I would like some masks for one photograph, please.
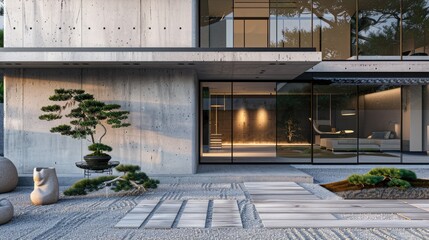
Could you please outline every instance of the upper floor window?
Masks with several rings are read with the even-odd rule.
[[[211,48],[312,48],[322,52],[324,60],[352,60],[361,59],[370,60],[429,59],[429,0],[265,0],[200,0],[200,46]]]

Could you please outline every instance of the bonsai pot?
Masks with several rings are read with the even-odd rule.
[[[111,156],[106,154],[107,155],[88,155],[84,156],[84,160],[87,162],[88,166],[101,167],[108,166],[108,164],[109,160],[110,162]]]

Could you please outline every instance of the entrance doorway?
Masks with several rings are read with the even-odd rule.
[[[202,82],[201,93],[202,98],[201,121],[202,130],[200,135],[202,144],[201,153],[201,161],[208,163],[251,163],[265,161],[275,161],[276,157],[276,83],[272,82],[235,82],[231,83],[219,82]]]

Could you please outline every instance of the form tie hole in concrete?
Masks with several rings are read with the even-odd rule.
[[[179,27],[180,31],[182,28],[183,27]]]
[[[149,27],[149,30],[151,30],[151,27]]]
[[[120,27],[118,27],[118,30],[120,30]]]
[[[107,28],[103,27],[103,31],[104,30]]]
[[[134,30],[137,28],[133,27],[133,31]]]
[[[164,27],[164,30],[166,30],[166,27]]]
[[[92,28],[88,27],[88,31],[89,30]]]
[[[32,27],[28,28],[31,30],[32,30]]]
[[[60,30],[63,28],[59,27],[59,31]]]
[[[17,27],[13,27],[14,31],[16,28]]]

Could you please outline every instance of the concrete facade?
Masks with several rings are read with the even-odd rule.
[[[74,167],[74,162],[80,161],[84,155],[88,153],[86,147],[89,143],[54,134],[50,134],[49,130],[55,123],[41,121],[37,118],[41,114],[40,107],[49,103],[48,98],[56,88],[82,88],[93,94],[100,100],[119,104],[125,109],[131,112],[130,119],[131,127],[120,129],[110,129],[105,142],[113,147],[112,158],[128,164],[140,165],[147,173],[180,174],[190,174],[196,171],[197,125],[197,94],[195,73],[191,70],[156,70],[134,69],[19,69],[17,70],[7,70],[5,74],[6,89],[5,156],[13,160],[20,174],[28,174],[36,166],[55,166],[59,174],[66,174],[80,173],[80,169]]]
[[[109,0],[6,0],[5,23],[5,47],[196,47],[195,37],[197,12],[195,0],[127,0],[121,1]]]
[[[100,100],[119,104],[130,113],[131,128],[109,130],[105,143],[113,147],[112,158],[122,163],[139,165],[148,174],[194,174],[197,170],[200,155],[199,148],[199,81],[278,81],[301,80],[302,75],[312,76],[304,81],[320,81],[312,74],[339,76],[343,73],[376,73],[427,74],[429,70],[429,61],[393,61],[382,58],[369,58],[364,61],[340,61],[322,62],[322,53],[312,48],[291,50],[278,48],[262,49],[255,48],[199,49],[199,0],[5,0],[5,49],[0,51],[0,68],[5,68],[5,156],[14,162],[20,174],[31,174],[34,167],[55,167],[59,175],[82,173],[73,163],[80,161],[88,153],[86,141],[49,133],[49,129],[57,124],[38,120],[38,116],[42,114],[40,107],[50,103],[48,98],[56,88],[74,88],[86,90]],[[409,125],[420,124],[419,128],[403,129],[403,139],[410,142],[410,150],[423,151],[428,149],[429,129],[429,114],[421,100],[424,96],[418,87],[411,87],[407,110],[402,120]],[[403,60],[422,60],[421,56],[405,56]],[[343,53],[349,48],[344,46],[339,46]],[[375,129],[368,129],[366,136]]]

